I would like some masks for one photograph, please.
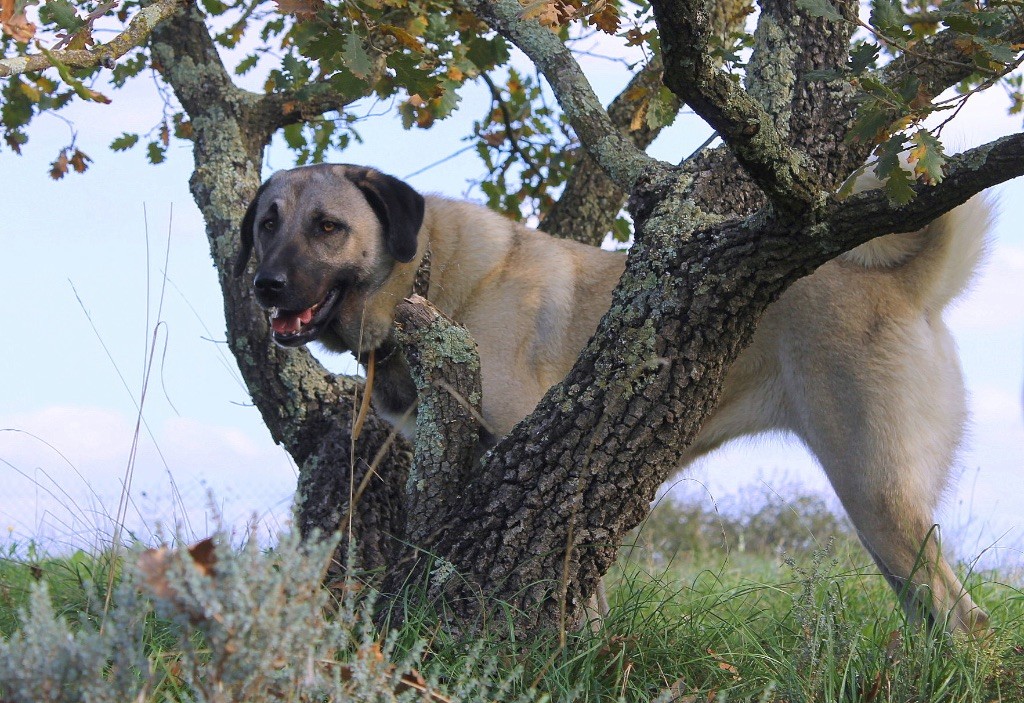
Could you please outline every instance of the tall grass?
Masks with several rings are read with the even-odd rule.
[[[134,552],[126,559],[110,617],[114,630],[98,635],[110,555],[79,552],[67,558],[23,557],[0,560],[0,627],[7,640],[0,648],[0,700],[80,700],[81,678],[70,681],[38,662],[44,651],[78,662],[76,672],[93,677],[88,700],[103,701],[130,694],[140,701],[232,700],[261,701],[345,700],[584,701],[774,701],[780,703],[878,701],[1024,701],[1024,597],[1019,584],[1001,583],[997,573],[974,573],[967,579],[977,599],[991,611],[994,627],[988,639],[971,642],[907,625],[894,596],[839,520],[820,537],[808,541],[805,521],[756,547],[745,537],[742,551],[734,545],[689,552],[657,529],[657,512],[609,577],[612,610],[600,625],[572,633],[561,643],[557,633],[530,639],[451,636],[430,613],[411,613],[398,630],[381,631],[371,623],[372,595],[351,583],[331,606],[317,583],[326,548],[306,552],[287,537],[279,548],[265,553],[255,545],[219,549],[216,572],[207,575],[180,565],[168,572],[172,597],[149,599],[139,596]],[[754,525],[764,534],[764,505],[747,515],[715,516],[706,531],[721,536]],[[90,665],[72,656],[69,641],[95,657]],[[686,505],[668,504],[668,513],[686,512]],[[122,659],[135,678],[120,677]],[[782,554],[779,546],[805,543]]]

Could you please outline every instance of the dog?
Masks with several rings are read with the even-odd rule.
[[[793,284],[765,313],[751,341],[727,373],[719,404],[687,451],[687,463],[737,436],[779,431],[796,434],[819,460],[868,551],[901,599],[910,619],[925,618],[953,632],[984,632],[989,617],[971,598],[939,551],[932,515],[947,485],[966,417],[965,394],[955,344],[941,317],[944,308],[967,286],[983,252],[991,209],[977,197],[917,232],[885,236],[853,249]],[[625,255],[558,238],[525,227],[477,205],[419,193],[400,180],[366,167],[324,164],[277,172],[260,187],[241,224],[241,250],[235,273],[243,272],[253,251],[259,262],[252,284],[257,302],[268,311],[274,342],[290,348],[315,341],[332,351],[378,355],[372,401],[379,412],[396,423],[416,405],[416,391],[392,335],[395,305],[411,293],[422,261],[429,256],[429,301],[468,330],[478,344],[483,389],[482,414],[487,428],[499,438],[533,410],[545,392],[567,374],[610,305],[612,292],[624,268]]]

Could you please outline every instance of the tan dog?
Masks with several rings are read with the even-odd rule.
[[[983,250],[990,210],[977,198],[916,233],[889,235],[859,247],[794,284],[765,314],[752,341],[728,373],[718,409],[709,417],[687,456],[690,461],[738,435],[787,430],[799,436],[820,461],[864,543],[913,618],[922,613],[952,631],[979,631],[988,622],[939,552],[933,529],[933,512],[947,484],[966,415],[963,385],[954,344],[940,314],[967,284]],[[624,267],[625,256],[557,238],[519,225],[474,204],[421,195],[403,182],[370,169],[346,165],[318,165],[275,173],[259,190],[243,221],[240,273],[254,248],[260,264],[253,283],[259,303],[270,311],[274,340],[287,347],[317,341],[334,351],[378,352],[374,403],[385,416],[400,418],[417,400],[405,363],[390,339],[395,305],[410,294],[421,258],[430,251],[429,300],[468,329],[480,347],[484,417],[489,429],[499,437],[531,412],[547,389],[564,377],[595,330]]]

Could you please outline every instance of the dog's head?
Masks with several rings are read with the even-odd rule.
[[[385,286],[397,263],[409,263],[417,254],[417,235],[424,218],[424,199],[406,183],[369,168],[326,164],[277,172],[260,187],[241,224],[242,248],[235,267],[236,276],[243,274],[253,251],[259,263],[252,285],[259,304],[269,312],[273,338],[280,345],[293,347],[317,340],[331,349],[361,351],[377,348],[390,331],[394,304],[409,291],[388,303],[374,300],[374,295]]]

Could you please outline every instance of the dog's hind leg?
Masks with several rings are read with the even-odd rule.
[[[869,343],[857,351],[853,345],[819,365],[812,364],[789,375],[790,399],[801,419],[794,428],[821,463],[861,538],[889,583],[900,596],[910,619],[924,618],[951,631],[975,632],[985,628],[988,616],[974,603],[942,555],[932,516],[949,477],[965,417],[964,394],[958,363],[946,330],[941,324],[920,320],[918,324],[889,329],[893,334],[885,344],[888,355]]]

